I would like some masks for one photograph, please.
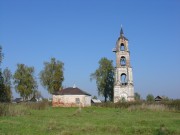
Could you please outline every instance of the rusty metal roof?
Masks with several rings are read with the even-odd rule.
[[[85,95],[92,96],[90,94],[76,87],[75,88],[73,87],[70,87],[63,89],[54,93],[54,95]]]

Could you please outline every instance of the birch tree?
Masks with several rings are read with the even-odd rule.
[[[40,72],[39,77],[40,75],[40,79],[42,86],[43,86],[47,89],[50,94],[54,93],[56,91],[60,91],[58,90],[62,87],[62,83],[64,79],[64,72],[63,74],[64,68],[64,63],[61,62],[61,61],[54,59],[56,58],[51,58],[51,61],[49,62],[44,62],[44,69]]]
[[[34,76],[34,67],[29,67],[23,64],[17,64],[17,71],[16,69],[14,76],[13,74],[14,81],[16,92],[20,94],[21,97],[23,97],[23,100],[27,100],[31,95],[33,92],[33,91],[37,90],[37,83]]]

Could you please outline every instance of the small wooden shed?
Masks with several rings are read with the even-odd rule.
[[[53,98],[52,103],[53,107],[80,107],[78,106],[84,107],[91,106],[91,95],[88,93],[76,87],[69,87],[64,89],[63,89],[53,94]]]
[[[156,96],[154,100],[157,102],[163,101],[161,100],[164,99],[160,96],[157,96],[157,98]]]

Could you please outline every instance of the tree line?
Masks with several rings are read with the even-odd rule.
[[[39,91],[38,92],[38,87],[37,80],[35,76],[35,71],[34,67],[30,67],[24,64],[17,64],[17,68],[14,74],[12,75],[11,71],[7,68],[6,68],[2,71],[0,67],[0,101],[1,102],[10,102],[12,97],[12,93],[11,89],[12,85],[11,80],[13,80],[14,87],[17,93],[19,93],[21,97],[25,100],[29,99],[31,97],[38,95]],[[90,76],[90,80],[96,80],[98,95],[104,97],[104,101],[113,101],[113,97],[114,77],[114,72],[113,61],[104,57],[99,60],[99,66]],[[50,94],[52,94],[59,90],[63,88],[62,83],[64,80],[64,63],[54,58],[50,58],[52,59],[48,62],[44,62],[44,66],[42,70],[40,72],[38,77],[39,77],[41,85],[46,89],[47,89]],[[146,98],[148,102],[149,101],[153,101],[154,100],[154,96],[152,94],[148,94]],[[2,52],[2,48],[0,45],[0,65],[1,67],[2,61],[4,56]],[[136,102],[140,100],[140,94],[136,92],[134,96]]]
[[[14,87],[17,93],[19,93],[23,100],[28,100],[29,98],[34,96],[41,92],[38,91],[37,77],[36,79],[35,74],[35,70],[33,66],[28,66],[24,64],[17,64],[17,68],[14,74],[12,74],[10,70],[7,68],[6,67],[3,71],[0,67],[0,102],[10,102],[12,97],[12,93],[11,88],[12,90],[12,84],[11,80],[13,80]],[[56,58],[51,58],[50,62],[44,62],[44,68],[40,71],[39,76],[40,81],[41,85],[45,87],[48,91],[48,92],[52,94],[56,91],[57,91],[62,87],[62,83],[64,79],[64,73],[63,75],[64,67],[64,63],[60,61],[55,59]],[[0,66],[1,66],[4,56],[2,51],[2,47],[0,45]]]
[[[10,102],[12,97],[12,90],[11,92],[12,85],[11,80],[13,80],[14,87],[17,93],[19,93],[23,100],[26,100],[35,95],[38,93],[38,86],[37,81],[35,75],[35,71],[34,67],[31,67],[24,64],[17,64],[17,68],[14,74],[12,75],[11,71],[7,68],[2,71],[0,69],[0,77],[1,81],[0,88],[0,102]],[[108,59],[104,57],[99,62],[99,66],[97,70],[89,76],[91,80],[95,79],[96,80],[98,95],[100,95],[104,97],[106,102],[109,99],[111,102],[113,99],[113,92],[114,76],[114,72],[113,61]],[[43,87],[47,89],[50,94],[52,94],[57,91],[58,91],[63,88],[62,83],[64,80],[64,63],[54,58],[51,58],[50,62],[44,62],[44,66],[42,70],[40,71],[39,76],[40,82]],[[1,66],[2,62],[4,56],[2,52],[2,48],[0,45],[0,64]]]

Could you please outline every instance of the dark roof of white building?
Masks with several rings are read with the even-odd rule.
[[[54,93],[54,95],[85,95],[92,96],[90,94],[76,87],[70,87],[63,89]]]

